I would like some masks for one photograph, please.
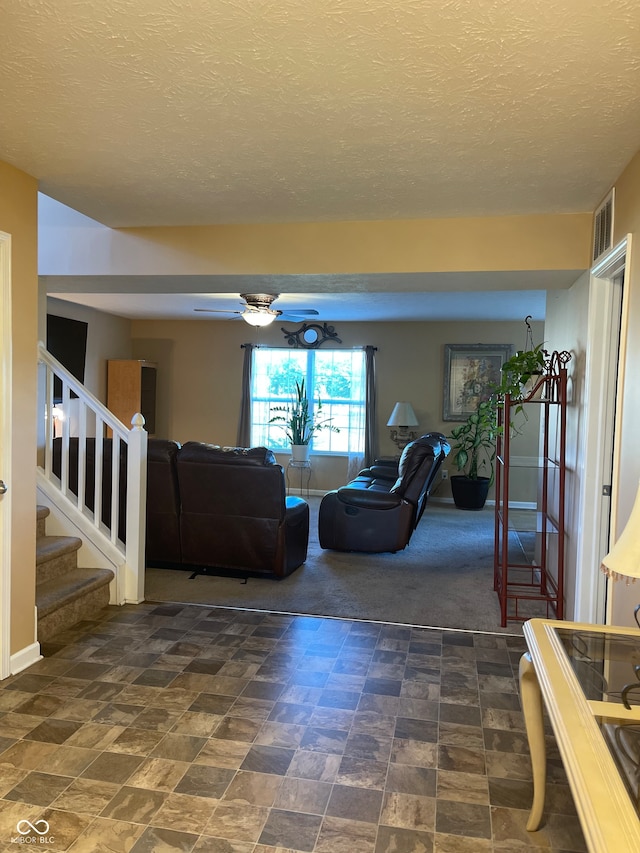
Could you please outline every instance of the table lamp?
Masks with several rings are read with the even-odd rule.
[[[640,576],[640,484],[639,486],[634,505],[626,525],[621,534],[607,555],[603,558],[601,567],[608,577],[616,581],[624,577],[627,583],[636,581]],[[634,609],[634,617],[640,629],[640,622],[638,618],[640,604]]]
[[[409,426],[418,426],[418,421],[410,402],[396,402],[395,406],[387,423],[387,427],[398,427],[391,430],[391,438],[397,445],[400,451],[404,450],[407,444],[416,438],[416,433],[409,430]]]

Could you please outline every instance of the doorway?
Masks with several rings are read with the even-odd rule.
[[[574,615],[575,621],[605,624],[607,608],[607,578],[599,569],[602,558],[608,551],[611,519],[615,513],[616,484],[615,479],[618,466],[616,443],[616,414],[620,384],[621,354],[625,347],[628,309],[626,277],[627,261],[631,246],[631,234],[623,240],[592,268],[590,278],[588,335],[585,371],[584,437],[581,456],[585,461],[582,488],[582,507],[577,545],[577,565],[582,569],[577,573]]]
[[[10,674],[11,554],[11,494],[10,490],[11,476],[11,409],[12,387],[11,256],[11,236],[4,232],[0,232],[0,679],[5,678]]]

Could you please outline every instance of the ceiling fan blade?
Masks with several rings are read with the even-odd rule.
[[[232,314],[241,317],[246,317],[247,314],[261,314],[266,313],[284,320],[293,322],[300,321],[307,317],[317,316],[320,313],[314,309],[294,309],[281,311],[262,306],[254,305],[247,301],[247,305],[241,310],[220,309],[206,308],[194,308],[194,312],[207,313],[215,313]]]
[[[280,319],[296,321],[305,317],[318,316],[319,312],[314,309],[292,309],[282,311],[280,315]]]
[[[220,309],[198,308],[192,309],[196,312],[209,313],[222,313],[231,314],[242,315],[242,311],[226,309]]]

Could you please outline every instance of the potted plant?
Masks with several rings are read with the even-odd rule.
[[[499,397],[508,393],[513,400],[529,398],[532,393],[536,388],[536,396],[541,395],[544,383],[538,381],[544,373],[549,354],[544,348],[543,342],[534,346],[533,339],[533,334],[530,322],[533,316],[529,315],[524,320],[526,328],[525,348],[518,351],[503,363],[501,370],[501,382],[494,390],[494,394]]]
[[[452,493],[455,505],[460,509],[479,510],[484,507],[489,489],[494,479],[494,463],[496,448],[496,437],[497,431],[495,402],[492,398],[478,404],[477,410],[470,415],[466,421],[453,429],[450,436],[452,443],[451,458],[459,473],[450,478]]]
[[[501,370],[502,374],[500,383],[495,390],[496,395],[508,394],[514,399],[523,399],[531,393],[539,378],[544,373],[545,361],[549,356],[548,352],[543,348],[543,342],[528,349],[518,351],[503,363]]]
[[[304,378],[299,382],[295,382],[295,394],[291,403],[286,405],[272,407],[270,411],[279,413],[270,418],[269,423],[280,423],[285,431],[286,437],[291,445],[293,461],[304,461],[308,460],[309,445],[314,434],[323,429],[339,432],[339,429],[330,423],[332,418],[322,418],[322,404],[319,397],[315,405],[315,410],[312,414],[309,409],[309,402],[306,392]]]
[[[524,350],[518,351],[507,360],[502,366],[502,375],[500,384],[494,388],[494,394],[498,406],[502,404],[502,395],[509,394],[512,401],[516,401],[516,405],[511,410],[513,415],[522,417],[514,417],[508,425],[514,434],[521,433],[521,427],[528,419],[525,407],[520,401],[538,399],[542,397],[545,387],[545,382],[541,381],[549,354],[541,343]]]

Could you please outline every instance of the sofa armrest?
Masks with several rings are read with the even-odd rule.
[[[396,494],[383,490],[377,490],[369,488],[351,488],[348,485],[337,490],[338,499],[344,504],[362,509],[376,509],[380,510],[397,508],[402,502],[402,498]]]
[[[398,476],[398,468],[397,464],[382,464],[374,463],[370,468],[366,469],[367,475],[373,478],[390,480],[392,482],[396,480]]]
[[[307,556],[309,533],[309,521],[310,515],[308,502],[296,496],[288,496],[285,500],[285,529],[286,563],[282,575],[288,574],[305,562]]]

